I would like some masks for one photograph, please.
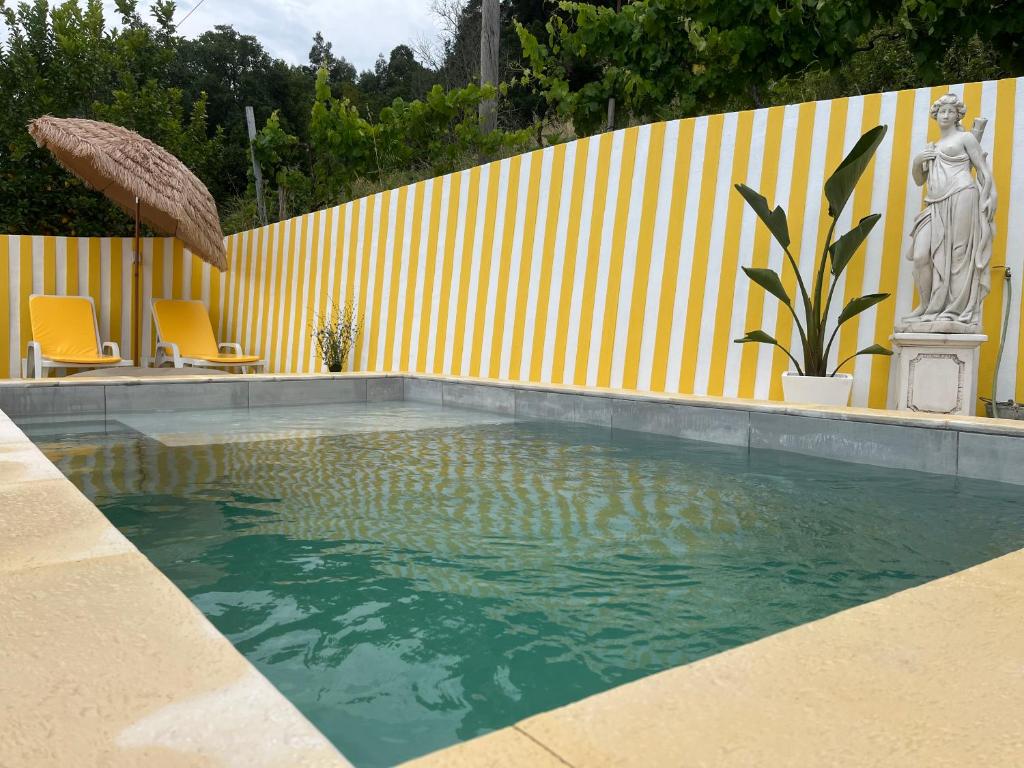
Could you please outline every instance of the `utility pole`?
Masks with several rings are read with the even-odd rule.
[[[248,133],[250,144],[250,152],[256,192],[257,212],[261,226],[266,226],[268,222],[265,201],[264,202],[261,168],[256,158],[253,144],[256,137],[256,131],[253,107],[249,106],[245,106],[245,113]]]
[[[498,85],[500,19],[500,0],[482,0],[481,15],[481,41],[480,85]],[[480,103],[479,112],[481,128],[485,134],[496,128],[496,100],[490,99]]]

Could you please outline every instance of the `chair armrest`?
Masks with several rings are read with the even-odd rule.
[[[103,342],[101,345],[101,352],[109,348],[111,351],[111,355],[117,357],[121,360],[121,355],[119,346],[117,342],[110,341],[108,342]]]
[[[235,342],[228,343],[218,343],[218,352],[226,348],[231,350],[237,355],[242,355],[242,349],[240,344]]]

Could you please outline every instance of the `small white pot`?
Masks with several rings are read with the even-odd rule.
[[[802,376],[793,372],[784,372],[782,376],[782,385],[785,401],[789,403],[811,405],[848,406],[852,388],[853,378],[851,374],[837,374],[831,377]]]

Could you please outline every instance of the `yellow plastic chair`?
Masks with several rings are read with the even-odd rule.
[[[265,361],[256,355],[244,355],[238,343],[217,343],[207,309],[201,300],[155,299],[151,302],[157,336],[155,365],[159,367],[170,361],[176,369],[186,365],[204,367],[240,367],[244,374],[250,368],[265,367]],[[232,352],[224,353],[225,348]]]
[[[26,365],[28,376],[41,379],[45,368],[101,368],[133,365],[131,360],[122,360],[117,342],[101,342],[98,327],[93,299],[86,296],[58,296],[33,294],[29,298],[29,312],[33,339],[28,344]]]

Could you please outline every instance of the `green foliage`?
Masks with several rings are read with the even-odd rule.
[[[0,0],[0,102],[6,110],[0,125],[0,186],[20,193],[0,196],[0,231],[89,235],[131,230],[131,223],[113,206],[69,176],[33,144],[24,126],[41,114],[107,119],[135,129],[172,150],[206,183],[222,211],[226,232],[257,223],[244,106],[253,106],[261,130],[256,154],[269,156],[264,171],[269,208],[277,217],[290,215],[605,128],[608,97],[616,98],[616,125],[937,83],[986,79],[1024,70],[1024,0],[1006,0],[995,7],[968,0],[832,0],[812,3],[775,0],[623,0],[621,13],[615,13],[616,0],[553,3],[546,0],[502,0],[499,133],[481,134],[476,118],[478,103],[492,93],[478,85],[480,0],[438,0],[434,8],[448,9],[445,38],[437,49],[399,45],[361,74],[319,32],[312,41],[308,64],[296,66],[271,57],[256,38],[222,25],[187,39],[177,33],[173,0],[150,2],[145,18],[138,0],[116,0],[113,16],[105,20],[102,0]]]
[[[912,42],[915,60],[929,79],[941,75],[941,65],[947,63],[952,41],[977,39],[986,43],[994,53],[997,64],[1003,71],[1019,73],[1024,70],[1024,3],[1020,0],[1006,0],[996,3],[967,0],[901,0],[895,22],[905,30]]]
[[[190,39],[179,36],[174,26],[175,6],[171,0],[156,0],[144,20],[138,0],[117,0],[113,17],[105,20],[102,0],[33,1],[14,4],[0,0],[0,101],[5,107],[5,118],[0,124],[0,184],[20,194],[0,196],[0,231],[79,235],[97,235],[131,231],[131,223],[120,211],[61,169],[44,150],[37,149],[24,127],[31,119],[46,114],[107,120],[135,130],[173,152],[206,183],[222,211],[222,220],[227,232],[257,225],[244,106],[252,106],[261,129],[253,147],[262,166],[270,213],[278,219],[387,187],[463,168],[528,147],[526,131],[480,132],[477,117],[479,102],[495,93],[472,84],[449,90],[434,86],[443,76],[419,63],[409,46],[398,46],[371,70],[360,74],[319,33],[314,37],[308,66],[293,66],[269,56],[257,39],[222,25]],[[459,20],[464,29],[473,20],[463,12]]]
[[[212,138],[207,135],[206,94],[202,93],[192,106],[191,114],[186,118],[180,89],[162,87],[153,79],[140,86],[129,78],[124,87],[113,91],[110,103],[95,103],[92,108],[92,117],[129,128],[151,139],[179,158],[187,166],[201,177],[211,178],[216,176],[223,149],[223,131],[217,130]]]
[[[360,321],[355,316],[354,308],[350,303],[341,308],[333,304],[326,316],[317,318],[311,332],[321,360],[331,372],[339,372],[344,368],[351,350],[358,336]]]
[[[525,150],[531,142],[531,133],[527,130],[514,131],[496,130],[489,132],[482,131],[479,120],[480,103],[503,96],[504,89],[470,84],[464,87],[446,91],[439,85],[434,86],[422,100],[407,101],[397,99],[381,112],[378,133],[380,173],[407,167],[422,168],[435,176],[512,152]]]
[[[252,105],[258,122],[262,123],[277,109],[283,130],[305,137],[308,119],[308,105],[313,93],[312,76],[305,68],[289,65],[270,56],[255,37],[241,34],[229,26],[218,26],[191,39],[176,37],[170,42],[175,52],[175,59],[169,66],[165,84],[182,89],[186,105],[191,105],[203,93],[207,94],[206,108],[210,129],[223,131],[222,171],[211,177],[201,176],[220,206],[232,198],[246,193],[250,171],[249,142],[244,117],[244,107]]]
[[[843,324],[889,297],[887,293],[871,294],[852,299],[838,315],[834,329],[829,333],[827,325],[836,286],[845,269],[880,217],[877,213],[865,217],[851,230],[833,242],[835,227],[857,184],[887,131],[887,126],[877,126],[864,134],[824,184],[824,194],[829,204],[828,213],[831,221],[819,259],[815,267],[815,279],[809,291],[790,250],[790,241],[785,212],[780,206],[772,210],[764,197],[744,184],[737,184],[736,188],[782,248],[796,277],[803,313],[798,313],[777,272],[766,268],[742,268],[747,276],[785,305],[794,318],[802,346],[802,363],[779,341],[762,330],[749,331],[735,343],[763,343],[778,347],[792,360],[799,375],[834,376],[845,363],[859,355],[891,355],[891,351],[877,345],[867,347],[842,360],[829,374],[828,362],[832,346]]]
[[[616,128],[629,123],[921,85],[992,77],[1004,71],[1024,71],[1024,0],[1008,0],[997,9],[963,0],[833,0],[811,3],[768,0],[633,0],[618,11],[592,3],[561,1],[540,34],[535,27],[517,26],[526,65],[521,79],[542,94],[554,112],[573,121],[579,136],[606,128],[608,99],[616,99]]]
[[[0,125],[0,185],[19,189],[19,195],[0,195],[0,231],[84,235],[130,231],[131,223],[114,207],[58,167],[45,151],[36,148],[24,127],[32,119],[44,114],[93,118],[124,125],[161,144],[185,162],[205,182],[219,204],[232,212],[232,221],[252,225],[241,197],[247,193],[250,171],[243,107],[253,105],[259,120],[269,121],[256,149],[275,156],[266,177],[280,193],[276,208],[279,215],[309,209],[314,200],[338,197],[337,179],[352,183],[322,152],[315,170],[309,167],[310,132],[320,129],[310,124],[316,67],[323,63],[330,71],[329,90],[355,100],[347,110],[353,118],[369,99],[358,90],[355,68],[332,53],[330,44],[319,35],[310,52],[317,66],[294,67],[271,58],[256,39],[222,25],[191,40],[178,36],[174,27],[175,5],[168,0],[151,4],[149,24],[142,18],[137,0],[117,0],[112,30],[105,20],[101,0],[75,0],[54,4],[41,0],[16,5],[0,1],[0,24],[8,35],[0,45],[0,103],[5,104],[5,118]],[[373,74],[375,99],[411,98],[429,89],[429,78],[406,47],[400,45],[385,68]],[[376,166],[369,149],[356,161],[354,173]],[[329,129],[317,132],[317,144],[328,148],[336,139]],[[284,136],[296,137],[290,147]]]
[[[284,194],[296,202],[290,209],[312,210],[353,198],[364,179],[394,181],[396,175],[411,171],[416,178],[426,178],[455,171],[527,147],[532,137],[528,131],[493,131],[485,134],[480,127],[478,114],[480,102],[499,96],[498,88],[473,85],[447,91],[435,85],[422,100],[395,99],[391,105],[382,109],[377,123],[362,118],[349,100],[332,95],[326,66],[318,72],[307,143],[283,131],[275,113],[261,130],[254,145],[265,174],[271,182],[270,193]]]
[[[129,127],[163,145],[203,178],[215,178],[222,168],[223,140],[219,131],[208,132],[205,94],[199,93],[188,108],[180,89],[165,85],[175,56],[171,41],[173,4],[158,2],[153,9],[158,26],[151,27],[141,22],[135,0],[119,0],[118,7],[125,28],[106,31],[100,0],[89,0],[83,5],[73,0],[51,8],[45,0],[38,0],[11,8],[0,2],[0,14],[9,34],[6,45],[0,45],[0,102],[6,105],[5,119],[0,124],[0,186],[18,193],[0,195],[0,232],[49,234],[94,235],[132,231],[128,219],[99,195],[91,191],[55,163],[46,151],[36,148],[25,127],[31,119],[46,114],[107,120]]]
[[[394,48],[387,59],[382,55],[378,57],[373,70],[362,73],[358,80],[358,88],[355,94],[346,94],[364,116],[370,119],[376,118],[380,112],[396,99],[413,100],[421,97],[437,83],[437,75],[416,61],[413,50],[405,45],[399,45]]]
[[[302,153],[298,138],[289,134],[282,128],[278,112],[275,110],[268,119],[266,124],[257,134],[252,146],[254,154],[260,164],[269,188],[276,190],[278,219],[288,218],[290,210],[308,211],[312,198],[312,184],[303,169]]]
[[[374,129],[369,122],[361,118],[348,99],[334,99],[327,81],[328,71],[322,67],[317,74],[315,95],[309,125],[309,139],[312,161],[313,190],[317,200],[328,201],[338,199],[357,176],[364,175],[373,164],[374,150]]]

